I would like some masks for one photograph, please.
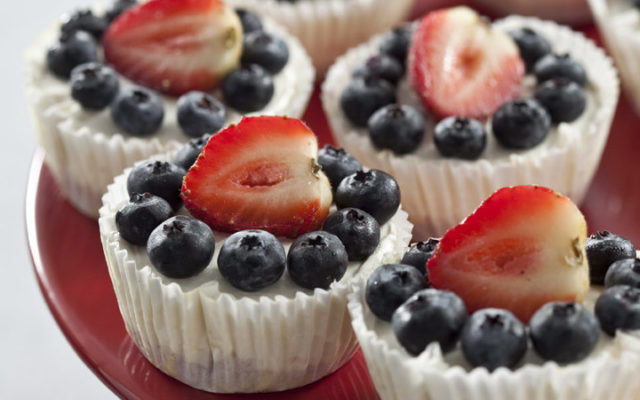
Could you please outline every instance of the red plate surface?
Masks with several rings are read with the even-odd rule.
[[[352,360],[334,374],[306,387],[282,393],[247,395],[217,395],[194,389],[164,374],[151,365],[137,349],[127,335],[118,309],[101,248],[97,222],[83,216],[72,208],[62,196],[48,169],[43,163],[42,153],[38,151],[34,156],[26,196],[26,226],[29,245],[37,278],[44,297],[59,326],[75,350],[93,372],[120,397],[128,399],[293,399],[378,399],[360,351]],[[582,208],[587,218],[590,231],[609,230],[629,238],[636,246],[640,246],[640,164],[637,160],[640,147],[640,135],[636,134],[640,120],[633,112],[629,102],[622,96],[600,168],[591,186]],[[331,142],[331,138],[316,90],[305,119],[318,135],[321,143]],[[584,29],[589,36],[595,36],[594,27]]]

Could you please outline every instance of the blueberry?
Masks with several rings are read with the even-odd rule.
[[[597,318],[582,305],[570,302],[550,302],[541,307],[531,318],[529,322],[530,334],[534,349],[542,358],[560,363],[569,363],[581,360],[588,356],[597,344],[599,338],[600,326]]]
[[[353,174],[348,176],[342,180],[336,191],[334,200],[338,208],[344,208],[351,207],[360,209],[370,214],[382,225],[392,218],[398,209],[400,204],[400,191],[397,182],[393,177],[382,171],[378,170],[374,170],[364,171],[360,170]]]
[[[565,78],[547,80],[536,87],[535,97],[546,110],[549,114],[553,123],[568,122],[572,122],[582,115],[586,107],[586,97],[582,88],[576,83]]]
[[[495,113],[492,120],[492,129],[495,136],[499,143],[503,146],[510,149],[530,149],[543,141],[546,137],[551,127],[551,119],[548,113],[536,99],[520,99],[504,103]]]
[[[392,30],[383,37],[379,47],[379,51],[396,59],[402,66],[404,68],[406,64],[408,49],[411,41],[412,31],[410,27],[407,26],[403,27],[397,27]]]
[[[96,41],[100,41],[102,36],[108,25],[107,19],[95,15],[91,10],[84,9],[82,10],[77,10],[72,14],[62,23],[60,28],[62,36],[66,35],[70,35],[78,31],[84,31],[91,35]]]
[[[215,248],[215,242],[212,230],[204,222],[189,216],[179,215],[169,219],[154,229],[149,237],[147,244],[147,252],[153,266],[162,274],[170,278],[187,278],[197,274],[206,268],[213,256]]]
[[[296,284],[304,288],[311,289],[319,288],[328,289],[331,283],[340,280],[345,274],[348,264],[348,256],[345,248],[339,238],[332,234],[322,231],[315,231],[300,236],[292,243],[288,253],[287,259],[289,275]]]
[[[527,71],[531,71],[539,59],[551,53],[551,45],[547,39],[530,28],[525,27],[509,31],[508,33],[515,42],[519,49],[520,55],[524,62]]]
[[[423,275],[412,266],[400,264],[387,264],[379,267],[371,274],[367,281],[365,291],[365,299],[372,313],[382,320],[390,321],[394,311],[415,293],[427,286]]]
[[[145,245],[150,234],[161,223],[170,218],[173,210],[167,201],[157,196],[147,193],[135,193],[130,196],[130,201],[121,206],[117,212],[115,218],[116,225],[121,237],[130,242],[137,245]]]
[[[565,78],[573,81],[581,86],[585,86],[587,79],[586,72],[583,66],[578,62],[574,60],[567,54],[560,55],[548,54],[540,59],[536,64],[533,71],[536,77],[538,82],[542,82],[556,78]]]
[[[226,279],[236,288],[246,291],[256,291],[276,283],[284,273],[286,260],[284,248],[278,239],[272,234],[263,230],[245,230],[234,233],[226,239],[220,251],[217,262],[220,273]]]
[[[401,261],[402,264],[412,265],[419,270],[422,274],[427,275],[426,264],[431,257],[436,248],[439,243],[439,239],[430,238],[426,241],[414,243],[404,255]]]
[[[322,229],[338,237],[345,247],[347,252],[349,261],[360,261],[364,260],[374,252],[379,244],[380,236],[380,227],[377,221],[369,214],[361,210],[354,208],[346,208],[337,211],[328,217],[325,221]]]
[[[105,18],[108,23],[112,22],[119,16],[127,10],[133,6],[137,5],[137,0],[115,0],[109,9],[105,13]]]
[[[423,139],[425,132],[425,119],[419,111],[412,107],[407,105],[390,104],[379,109],[369,118],[368,123],[369,136],[374,146],[380,149],[389,149],[398,154],[405,154],[415,151]]]
[[[463,117],[449,117],[440,121],[436,126],[434,132],[434,142],[440,154],[446,157],[451,157],[469,160],[475,160],[481,155],[486,146],[486,133],[483,124],[479,121],[471,118]]]
[[[145,88],[139,87],[133,88],[131,87],[122,89],[111,103],[111,116],[115,124],[126,133],[136,136],[146,136],[154,133],[161,127],[164,116],[164,108],[163,103],[159,96],[154,92]]]
[[[131,171],[127,179],[127,189],[129,194],[148,192],[164,199],[171,205],[174,210],[178,209],[182,205],[180,194],[183,178],[187,171],[172,163],[159,161],[146,161],[135,166]]]
[[[208,142],[212,135],[203,135],[203,136],[196,138],[190,140],[181,147],[177,152],[174,158],[173,163],[187,172],[195,162],[202,151],[204,147]]]
[[[274,86],[272,77],[261,66],[254,64],[250,64],[241,66],[227,74],[222,83],[222,91],[226,104],[242,112],[251,112],[263,109],[269,102],[273,96],[274,92]]]
[[[258,30],[245,35],[243,41],[243,51],[241,61],[244,64],[256,64],[261,66],[268,72],[274,75],[281,71],[287,63],[289,56],[289,50],[285,41],[280,38],[261,30]]]
[[[334,192],[344,178],[356,172],[362,168],[361,164],[350,154],[341,148],[335,148],[329,145],[325,145],[318,153],[318,163],[322,166],[322,170],[328,178]]]
[[[628,239],[611,233],[607,231],[603,231],[590,236],[586,241],[585,245],[585,249],[589,265],[590,279],[592,284],[603,284],[607,271],[612,263],[619,260],[627,258],[635,258],[636,254],[634,247]]]
[[[78,31],[68,35],[64,35],[47,50],[46,61],[48,69],[59,78],[68,79],[73,68],[81,64],[97,61],[98,57],[97,46],[95,40],[87,33],[83,31]]]
[[[611,264],[607,272],[606,273],[604,283],[606,288],[618,285],[625,285],[640,288],[640,258],[628,258],[626,259],[618,260]]]
[[[502,309],[488,308],[476,311],[467,321],[460,336],[461,347],[464,355],[472,366],[482,366],[492,371],[499,367],[514,368],[526,353],[528,343],[525,325],[510,312]]]
[[[467,319],[467,310],[462,299],[452,292],[443,290],[429,289],[424,289],[415,293],[394,312],[391,321],[393,330],[400,344],[412,355],[419,355],[429,343],[435,342],[439,343],[444,354],[454,348]]]
[[[611,336],[615,335],[616,330],[635,330],[640,329],[640,289],[624,285],[617,285],[609,288],[602,293],[597,300],[595,306],[595,313],[601,325],[603,331]]]
[[[263,29],[263,27],[260,18],[254,13],[245,9],[239,8],[234,10],[239,18],[242,25],[243,31],[245,35],[255,31],[259,31]]]
[[[198,91],[191,91],[181,96],[178,100],[176,105],[177,109],[177,120],[179,125],[185,134],[191,137],[198,137],[208,133],[216,133],[223,127],[226,117],[226,110],[223,104],[212,96],[204,92]]]
[[[77,66],[72,70],[70,79],[71,95],[83,108],[97,111],[106,108],[117,95],[119,88],[119,82],[117,73],[112,68],[96,62],[91,62]]]
[[[402,77],[404,73],[402,65],[394,58],[383,54],[379,54],[371,57],[366,60],[364,64],[357,68],[352,75],[353,78],[372,78],[385,80],[395,86]]]
[[[350,122],[357,126],[366,127],[369,119],[374,112],[386,105],[396,102],[396,97],[394,89],[388,82],[380,79],[372,78],[357,78],[350,81],[341,93],[340,102],[341,108]]]

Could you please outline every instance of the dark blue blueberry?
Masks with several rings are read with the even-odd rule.
[[[551,119],[548,113],[536,99],[520,99],[504,103],[495,113],[492,120],[492,130],[499,143],[506,148],[513,149],[529,149],[541,143],[546,137],[551,127]]]
[[[190,140],[181,147],[177,152],[174,158],[173,163],[182,168],[187,172],[195,162],[205,146],[212,135],[204,135],[199,138],[195,138]]]
[[[533,71],[539,83],[556,78],[565,78],[573,81],[581,86],[585,86],[587,79],[586,71],[580,63],[574,60],[567,54],[560,55],[548,54],[540,59],[536,64]]]
[[[616,330],[635,330],[640,329],[640,289],[624,285],[617,285],[606,289],[598,298],[595,305],[595,313],[601,325],[603,331],[611,336],[615,335]]]
[[[427,287],[423,274],[422,274],[412,266],[400,264],[387,264],[379,267],[371,274],[367,281],[365,291],[365,299],[372,313],[382,320],[390,321],[395,310],[416,292]]]
[[[443,290],[429,289],[423,289],[414,294],[394,312],[391,321],[393,330],[397,339],[407,352],[413,355],[419,355],[431,342],[438,342],[444,354],[454,348],[467,319],[467,310],[462,299],[452,292]]]
[[[274,235],[264,230],[245,230],[235,233],[226,239],[220,251],[217,262],[220,273],[226,279],[236,288],[246,291],[256,291],[276,283],[284,273],[286,261],[285,251],[282,245]]]
[[[395,28],[384,36],[379,46],[379,51],[396,59],[402,66],[404,68],[406,64],[408,49],[411,41],[412,31],[409,26]]]
[[[117,212],[115,218],[116,225],[121,237],[130,242],[137,245],[145,245],[150,234],[161,223],[170,218],[173,211],[171,207],[167,201],[157,196],[147,193],[140,194],[135,193],[130,196],[130,201],[124,204]]]
[[[131,171],[127,179],[127,189],[129,194],[140,193],[151,193],[164,199],[171,205],[174,210],[178,209],[182,203],[180,195],[183,177],[187,172],[173,163],[158,161],[146,161],[135,166]]]
[[[96,62],[92,62],[77,66],[72,70],[70,79],[71,95],[83,108],[91,110],[102,110],[108,106],[118,93],[119,87],[119,80],[116,72],[112,68]]]
[[[530,28],[524,27],[508,31],[508,33],[515,42],[519,49],[520,55],[524,62],[527,71],[531,71],[539,59],[551,53],[551,46],[548,40]]]
[[[499,367],[514,368],[526,353],[528,343],[525,325],[510,312],[502,309],[488,308],[474,312],[467,321],[460,337],[462,351],[466,358],[472,366],[482,366],[491,371]]]
[[[226,110],[224,105],[212,96],[204,92],[198,91],[191,91],[181,96],[177,102],[177,120],[179,125],[185,134],[191,137],[199,137],[207,133],[217,133],[224,125],[226,117]]]
[[[597,344],[600,333],[600,325],[597,318],[582,305],[570,302],[552,302],[544,305],[532,316],[529,322],[530,334],[534,349],[543,359],[555,361],[559,363],[569,363],[579,361],[588,356]]]
[[[586,241],[585,245],[585,249],[589,265],[590,279],[593,284],[603,284],[607,272],[612,263],[619,260],[627,258],[635,258],[636,254],[634,247],[628,239],[611,233],[607,231],[602,231],[590,236]]]
[[[222,86],[223,94],[226,104],[235,109],[242,112],[251,112],[263,109],[269,102],[273,96],[274,92],[274,86],[272,77],[265,69],[258,65],[254,64],[250,64],[241,66],[227,74],[223,81]]]
[[[98,55],[96,42],[89,34],[83,31],[78,31],[68,35],[63,35],[58,42],[55,43],[47,50],[46,61],[48,69],[59,78],[68,79],[72,70],[77,66],[85,63],[97,61]]]
[[[113,21],[128,9],[138,4],[136,0],[114,0],[110,8],[105,12],[105,18],[108,23],[114,22]]]
[[[347,208],[336,211],[325,220],[323,227],[324,230],[338,237],[345,247],[347,252],[349,261],[360,261],[364,260],[376,250],[380,239],[380,227],[377,221],[369,214],[361,210],[354,208]]]
[[[481,155],[486,146],[486,133],[483,124],[479,121],[471,118],[463,117],[449,117],[440,121],[436,126],[434,132],[434,142],[439,152],[445,157],[451,157],[469,160],[475,160]]]
[[[625,285],[640,288],[640,258],[629,258],[625,259],[619,260],[611,264],[605,276],[604,284],[606,288],[618,285]]]
[[[548,112],[553,123],[568,122],[572,122],[582,115],[586,107],[586,97],[582,88],[574,82],[564,78],[547,80],[536,87],[535,97],[539,102]]]
[[[243,41],[243,50],[241,60],[242,64],[256,64],[262,66],[268,72],[274,75],[281,71],[287,63],[289,56],[289,50],[285,41],[280,38],[261,30],[258,30],[245,35]]]
[[[396,102],[396,97],[394,88],[386,81],[380,79],[370,78],[363,79],[358,78],[350,81],[348,85],[344,88],[341,94],[340,101],[341,108],[350,122],[357,126],[366,127],[369,119],[373,113],[382,107]]]
[[[108,26],[108,23],[106,19],[95,15],[91,10],[84,9],[82,10],[76,10],[63,21],[60,28],[62,36],[70,35],[78,31],[83,31],[89,33],[96,41],[100,41],[103,34]]]
[[[439,239],[429,238],[427,241],[419,242],[412,244],[408,251],[404,255],[401,261],[402,264],[412,265],[419,270],[422,274],[427,275],[426,264],[431,257],[436,248],[439,243]]]
[[[378,222],[381,226],[394,216],[400,205],[400,190],[396,181],[393,177],[382,171],[373,169],[365,172],[361,170],[343,179],[336,191],[334,200],[338,208],[344,208],[351,207],[360,209],[372,215]]]
[[[179,215],[169,219],[155,228],[149,237],[147,244],[147,252],[152,264],[159,272],[167,277],[178,279],[194,276],[206,268],[213,256],[215,248],[215,240],[212,230],[204,222],[189,216]]]
[[[322,167],[323,171],[330,181],[334,194],[342,179],[356,172],[362,168],[361,164],[350,154],[341,148],[335,148],[329,145],[325,145],[318,153],[318,162]]]
[[[131,87],[122,89],[111,103],[111,117],[115,124],[123,131],[128,134],[136,136],[146,136],[154,133],[161,127],[164,117],[164,106],[160,97],[154,92],[145,88],[139,87]]]
[[[419,111],[412,107],[407,105],[390,104],[381,108],[374,113],[368,121],[369,136],[374,146],[380,149],[389,149],[398,154],[406,154],[415,151],[423,139],[425,132],[425,120],[423,116]]]
[[[239,18],[242,25],[243,31],[245,35],[255,31],[259,31],[263,29],[263,27],[260,18],[254,13],[245,9],[239,8],[234,10]]]
[[[339,238],[332,234],[322,231],[315,231],[300,236],[292,243],[288,253],[287,260],[289,276],[296,284],[304,288],[311,289],[319,288],[328,289],[332,282],[340,280],[345,274],[348,264],[348,256],[345,248]]]
[[[635,7],[636,9],[640,9],[640,0],[632,0],[631,2],[634,8]]]
[[[379,54],[371,57],[366,60],[364,64],[357,68],[352,75],[353,78],[372,78],[385,80],[395,86],[402,77],[404,73],[402,65],[394,58],[383,54]]]

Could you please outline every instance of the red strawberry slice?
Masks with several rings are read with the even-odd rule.
[[[411,83],[424,105],[443,117],[454,116],[464,116],[482,119],[492,115],[500,105],[519,96],[521,81],[524,75],[525,68],[516,45],[507,34],[492,29],[489,23],[468,7],[456,7],[431,12],[422,19],[412,39],[409,52],[409,71]]]
[[[452,290],[462,298],[470,312],[487,307],[497,307],[509,310],[526,323],[534,312],[548,301],[582,301],[589,288],[588,264],[584,250],[586,235],[586,222],[578,208],[566,197],[544,187],[532,186],[517,186],[498,190],[459,225],[449,230],[442,238],[434,254],[427,264],[429,280],[435,288]]]
[[[317,140],[313,132],[300,120],[285,117],[261,116],[244,118],[236,125],[232,125],[212,137],[195,163],[188,172],[183,182],[182,195],[185,205],[192,214],[211,226],[215,230],[233,232],[245,229],[263,229],[282,236],[295,237],[303,233],[319,229],[328,215],[332,199],[331,185],[317,163]]]
[[[104,53],[106,61],[114,66],[119,73],[137,83],[155,90],[174,95],[179,95],[192,90],[206,91],[214,88],[226,74],[238,64],[242,49],[242,30],[240,21],[235,12],[223,2],[219,0],[153,0],[129,9],[114,21],[103,36]]]

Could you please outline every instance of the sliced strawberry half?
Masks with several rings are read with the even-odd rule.
[[[183,182],[182,195],[185,205],[193,215],[201,219],[215,230],[233,232],[245,229],[263,229],[282,236],[295,237],[303,233],[319,229],[328,215],[332,199],[331,185],[317,163],[317,139],[313,132],[300,120],[285,117],[261,116],[244,118],[236,125],[230,126],[212,137],[195,163],[188,172]]]
[[[491,115],[502,103],[520,96],[520,84],[525,72],[525,68],[516,45],[508,35],[493,29],[489,23],[468,7],[457,7],[431,12],[421,20],[412,39],[409,52],[409,72],[412,85],[425,106],[433,110],[442,117],[455,116],[464,116],[482,119]]]
[[[462,298],[470,312],[487,307],[497,307],[509,310],[526,323],[534,312],[545,303],[552,301],[582,301],[589,288],[588,264],[584,250],[586,235],[586,222],[578,208],[566,197],[544,187],[532,186],[517,186],[498,190],[459,225],[448,231],[441,240],[434,254],[427,264],[429,280],[435,288],[452,290]]]
[[[228,72],[238,64],[242,49],[242,28],[239,19],[234,11],[221,0],[152,0],[129,9],[115,20],[103,36],[104,53],[106,61],[114,66],[119,73],[139,84],[164,93],[179,95],[192,90],[206,91],[215,87]]]

